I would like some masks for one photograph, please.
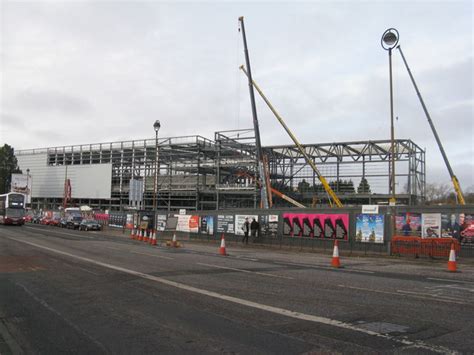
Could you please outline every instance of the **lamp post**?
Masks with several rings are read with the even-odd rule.
[[[153,209],[155,214],[156,214],[157,206],[157,184],[158,166],[158,162],[159,158],[158,153],[159,155],[158,144],[158,133],[161,126],[160,121],[156,120],[153,125],[153,127],[155,131],[155,163],[154,180],[154,184],[153,205]]]
[[[29,176],[30,170],[31,169],[27,168],[27,184],[26,188],[27,194],[27,199],[26,204],[30,203],[31,206],[31,201],[30,197],[31,191],[29,187]]]
[[[396,205],[395,180],[395,153],[394,130],[394,125],[393,102],[393,91],[392,68],[392,49],[396,47],[398,43],[399,39],[399,34],[397,30],[393,28],[388,28],[383,34],[381,38],[381,45],[384,49],[388,51],[389,55],[389,66],[390,88],[390,103],[391,125],[391,161],[390,188],[391,192],[390,205]]]

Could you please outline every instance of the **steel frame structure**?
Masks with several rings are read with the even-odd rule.
[[[360,141],[303,145],[306,152],[320,169],[323,175],[334,184],[334,189],[339,198],[347,204],[382,203],[390,198],[390,177],[391,173],[390,160],[391,140],[380,140],[376,141]],[[318,187],[317,178],[314,172],[310,169],[303,156],[294,145],[284,145],[280,146],[265,147],[265,152],[269,157],[272,185],[283,190],[287,193],[293,193],[295,199],[303,200],[309,203],[315,195],[319,204],[326,204],[328,200],[324,191]],[[395,158],[396,168],[395,183],[399,185],[397,199],[401,203],[411,205],[424,202],[426,179],[425,152],[412,141],[399,139],[395,141]],[[371,187],[371,193],[357,193],[357,185],[362,178],[366,179]],[[344,180],[353,182],[355,191],[345,190],[334,182]],[[304,179],[312,188],[308,191],[299,191],[298,186]]]
[[[158,148],[154,138],[139,140],[56,147],[40,149],[18,150],[14,154],[21,155],[47,154],[47,166],[112,163],[111,199],[74,199],[70,202],[75,205],[87,204],[95,208],[121,210],[128,206],[129,183],[132,178],[144,180],[143,209],[153,209],[155,161],[158,152],[157,205],[159,210],[175,211],[182,208],[190,210],[209,210],[235,208],[258,208],[259,192],[255,180],[257,165],[255,138],[253,129],[215,132],[214,141],[198,135],[158,139]],[[389,197],[390,157],[390,140],[382,140],[303,145],[306,151],[329,181],[349,179],[354,182],[355,190],[360,179],[366,177],[373,193],[357,193],[353,191],[345,191],[336,184],[335,191],[345,204],[361,204],[387,201]],[[327,203],[325,193],[317,188],[317,178],[305,161],[303,156],[294,145],[262,147],[268,158],[272,186],[309,206],[315,195],[319,203],[323,205]],[[406,192],[397,194],[399,201],[409,205],[418,204],[423,201],[425,193],[425,152],[410,140],[397,140],[395,145],[397,169],[396,181]],[[61,205],[61,199],[44,197],[33,199],[32,206],[36,208],[56,208]],[[299,192],[298,186],[304,179],[313,189]],[[288,206],[286,201],[275,199],[276,206]]]

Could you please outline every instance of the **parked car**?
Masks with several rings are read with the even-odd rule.
[[[70,229],[79,229],[80,223],[81,225],[82,217],[76,216],[72,216],[74,217],[69,217],[66,224],[66,227]]]
[[[55,218],[53,220],[52,218],[49,222],[49,225],[53,226],[57,226],[59,225],[60,219],[59,218]]]
[[[59,221],[58,227],[62,228],[66,228],[67,226],[67,218],[61,218]]]
[[[93,220],[82,220],[82,222],[80,224],[79,229],[82,230],[88,231],[89,230],[101,230],[101,226],[97,221]]]
[[[43,225],[49,225],[51,220],[49,217],[44,217],[40,219],[39,223]]]

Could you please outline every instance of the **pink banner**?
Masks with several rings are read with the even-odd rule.
[[[312,214],[290,213],[284,213],[283,216],[284,223],[283,230],[283,234],[297,237],[324,238],[346,240],[348,239],[349,223],[349,214]]]

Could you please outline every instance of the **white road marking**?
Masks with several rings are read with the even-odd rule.
[[[422,341],[418,340],[411,341],[406,339],[396,337],[361,328],[351,324],[336,320],[324,317],[302,313],[259,303],[198,288],[159,277],[147,274],[83,257],[23,240],[9,237],[6,238],[26,244],[58,254],[63,255],[110,269],[118,271],[160,283],[169,286],[210,297],[253,308],[296,319],[313,322],[336,327],[361,333],[371,336],[378,337],[404,345],[414,347],[426,349],[440,353],[453,353],[450,349],[440,346],[426,344]]]
[[[44,300],[35,295],[32,291],[22,284],[16,283],[16,285],[20,287],[32,298],[40,304],[45,308],[59,317],[71,327],[79,333],[83,334],[86,337],[99,347],[99,348],[105,352],[108,352],[104,345],[70,320],[65,317],[58,311],[51,306]]]
[[[283,265],[290,265],[308,268],[316,269],[316,270],[320,269],[325,270],[338,270],[350,272],[361,273],[369,274],[373,274],[376,272],[371,271],[356,269],[345,269],[347,268],[338,269],[333,267],[327,266],[317,265],[303,264],[299,263],[281,262],[274,262],[274,264]]]
[[[451,284],[449,285],[439,285],[428,288],[431,289],[439,289],[444,288],[462,290],[472,292],[474,292],[474,288],[470,287],[463,287],[460,285]]]
[[[87,236],[76,234],[69,233],[65,232],[59,232],[48,229],[42,228],[28,227],[27,225],[25,228],[42,231],[47,231],[47,232],[59,234],[66,235],[83,238],[91,239],[95,239],[95,238]]]
[[[459,299],[457,298],[447,296],[443,295],[433,295],[432,293],[422,292],[418,292],[403,290],[395,290],[399,293],[405,294],[416,295],[426,297],[426,296],[437,299],[441,299],[447,301],[459,301]]]
[[[130,253],[138,254],[143,255],[154,257],[166,259],[170,260],[174,260],[174,258],[165,256],[151,254],[139,252],[134,251],[130,251]]]
[[[474,284],[474,281],[467,281],[451,279],[435,278],[428,277],[427,279],[430,280],[442,281],[446,281],[454,283],[472,284]]]
[[[429,300],[448,303],[452,303],[464,305],[469,305],[469,303],[462,302],[455,300],[451,299],[447,299],[446,297],[435,296],[428,293],[419,293],[407,291],[399,290],[396,292],[387,291],[371,289],[367,288],[358,287],[343,285],[338,285],[338,287],[346,288],[377,293],[388,294],[400,296],[401,295],[414,298],[425,300]]]
[[[293,279],[295,278],[284,276],[271,274],[253,271],[250,271],[241,269],[215,265],[203,263],[196,263],[199,265],[223,269],[226,269],[240,272],[247,273],[256,274],[264,276],[274,277],[279,278],[289,279]]]

